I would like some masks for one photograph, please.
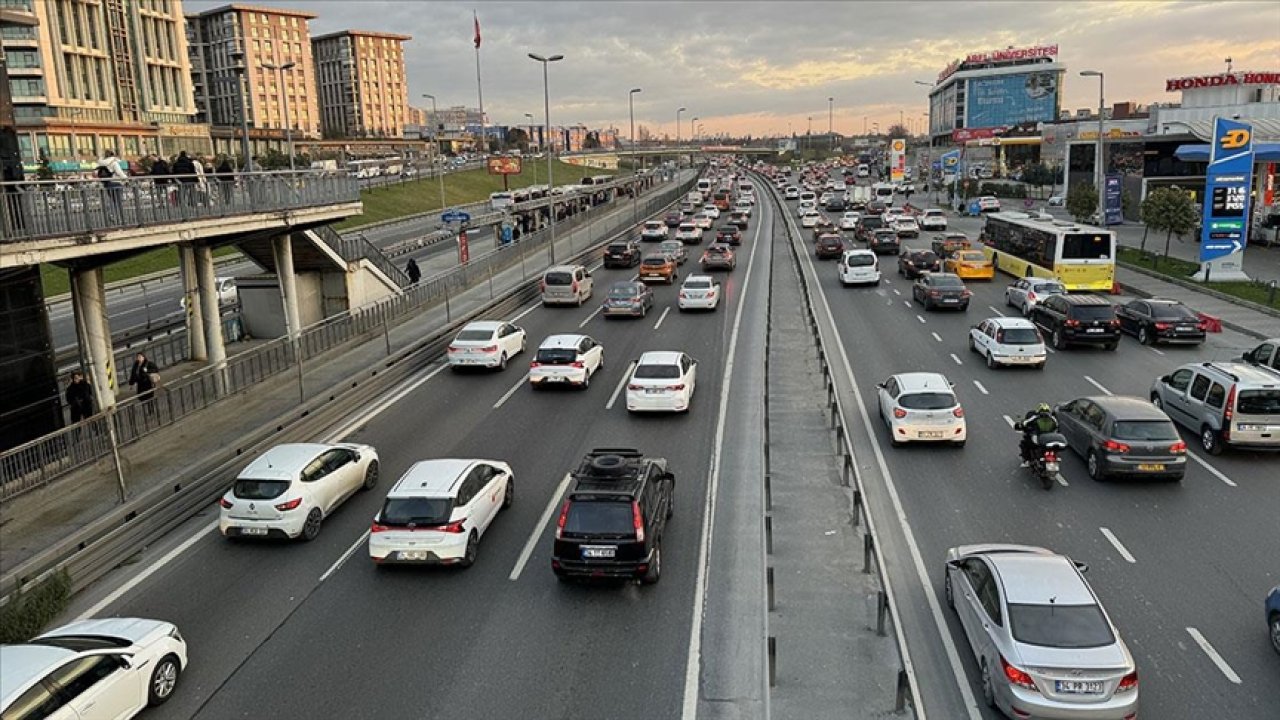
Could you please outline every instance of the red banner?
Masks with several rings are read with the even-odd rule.
[[[972,140],[986,139],[990,139],[1003,132],[1004,128],[996,127],[991,128],[964,128],[953,130],[951,137],[953,142],[964,142]]]

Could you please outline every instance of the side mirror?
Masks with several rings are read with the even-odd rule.
[[[358,452],[354,452],[356,453],[353,453],[353,460],[354,462],[358,462],[361,460],[361,456]]]
[[[1249,362],[1255,362],[1256,348],[1246,352],[1242,356],[1242,360]]]
[[[1089,568],[1088,564],[1083,562],[1077,561],[1073,561],[1074,566],[1082,573],[1087,573]]]
[[[958,559],[946,560],[946,566],[950,568],[956,568],[958,569],[961,565],[961,560]]]
[[[131,669],[133,666],[130,656],[119,656],[119,662],[122,668],[127,669]]]
[[[1160,379],[1162,383],[1166,384],[1170,384],[1171,382],[1171,375],[1165,375],[1160,378]]]

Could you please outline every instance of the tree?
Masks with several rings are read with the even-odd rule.
[[[601,145],[598,132],[594,131],[590,131],[585,135],[582,146],[584,150],[593,149],[599,149]]]
[[[1166,234],[1164,257],[1168,260],[1170,243],[1173,234],[1184,235],[1194,231],[1198,220],[1196,208],[1189,195],[1176,185],[1153,190],[1141,203],[1141,218],[1149,230],[1164,230]]]
[[[523,152],[527,152],[529,144],[529,139],[528,134],[525,130],[515,127],[509,127],[506,132],[506,142],[508,146],[513,146],[518,148]]]
[[[1098,208],[1097,189],[1091,183],[1077,183],[1070,188],[1066,198],[1065,205],[1068,212],[1077,222],[1084,223]]]
[[[1055,184],[1056,174],[1051,169],[1040,163],[1035,163],[1027,166],[1023,169],[1022,180],[1027,184],[1041,190],[1044,186]]]
[[[890,126],[887,132],[887,136],[891,138],[903,138],[908,137],[910,133],[904,125],[900,124],[895,124]]]

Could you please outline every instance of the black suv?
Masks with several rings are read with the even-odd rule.
[[[1051,295],[1034,305],[1028,318],[1049,337],[1054,348],[1061,350],[1072,344],[1098,344],[1109,350],[1115,350],[1119,344],[1120,334],[1120,324],[1112,304],[1105,298],[1094,295]]]
[[[659,581],[661,569],[661,547],[666,524],[673,512],[675,477],[667,469],[665,458],[646,457],[639,450],[627,448],[598,448],[589,452],[572,473],[573,484],[559,514],[553,548],[552,569],[559,579],[588,578],[638,579],[648,585]]]
[[[870,215],[864,215],[859,219],[854,232],[855,239],[869,244],[875,230],[882,229],[886,227],[884,220],[880,215],[868,214]]]
[[[633,240],[611,242],[606,248],[603,259],[604,268],[620,267],[625,268],[638,265],[641,259],[641,250],[639,244]]]

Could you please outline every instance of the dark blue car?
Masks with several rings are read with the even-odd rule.
[[[1265,610],[1271,642],[1277,653],[1280,653],[1280,585],[1271,590],[1267,597],[1265,604]]]

